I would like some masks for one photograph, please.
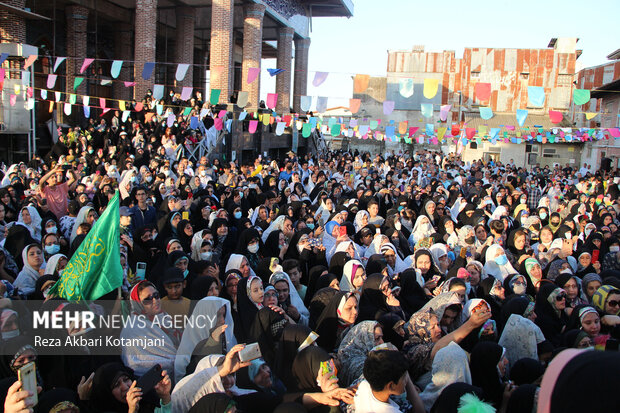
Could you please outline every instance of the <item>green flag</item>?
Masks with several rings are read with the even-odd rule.
[[[123,271],[120,261],[120,228],[119,195],[118,190],[100,218],[89,232],[66,266],[59,281],[51,288],[50,292],[64,299],[73,301],[88,300],[95,300],[121,286],[123,281]]]

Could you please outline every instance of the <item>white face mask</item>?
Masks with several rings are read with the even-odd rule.
[[[609,249],[610,252],[618,252],[620,251],[620,247],[618,246],[610,246]]]
[[[202,260],[205,261],[210,261],[212,257],[213,253],[212,251],[207,251],[209,252],[201,252],[200,255]]]
[[[6,340],[14,338],[19,336],[20,332],[19,329],[17,329],[15,330],[3,332],[1,334],[3,340]]]
[[[247,246],[247,250],[251,253],[255,254],[259,249],[259,245],[258,243],[254,243]]]
[[[521,295],[525,294],[526,290],[526,285],[520,284],[515,284],[513,287],[513,292],[517,295]]]

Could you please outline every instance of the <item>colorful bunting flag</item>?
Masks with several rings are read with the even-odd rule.
[[[60,64],[66,60],[66,57],[57,57],[53,68],[53,72],[57,72],[56,71],[60,65]]]
[[[152,91],[153,93],[153,98],[157,101],[161,100],[163,98],[164,94],[164,85],[162,84],[155,84]]]
[[[190,65],[188,64],[183,63],[179,63],[175,74],[175,78],[177,82],[181,82],[185,77]]]
[[[120,75],[120,72],[122,68],[123,62],[122,60],[114,60],[111,66],[111,77],[115,79]]]
[[[587,120],[591,120],[598,115],[598,113],[594,113],[588,112],[585,115],[585,116]]]
[[[55,74],[49,74],[47,80],[47,87],[48,89],[52,89],[56,86],[55,85],[57,79],[57,75]]]
[[[440,120],[443,122],[447,121],[447,118],[450,111],[452,105],[442,105],[440,109]]]
[[[544,88],[535,86],[528,86],[528,105],[534,107],[541,107],[544,105],[545,97]]]
[[[260,68],[250,67],[249,69],[248,67],[247,82],[249,84],[250,84],[254,82],[258,76],[258,75],[260,72]]]
[[[395,103],[396,102],[387,100],[383,102],[383,112],[385,115],[389,115],[393,112],[395,105]]]
[[[358,94],[366,91],[368,87],[369,83],[370,76],[369,75],[361,74],[356,74],[354,80],[354,88],[353,92]]]
[[[148,80],[152,75],[155,67],[155,63],[153,62],[145,62],[143,66],[142,76],[143,80]]]
[[[25,61],[24,65],[24,69],[28,69],[38,58],[38,55],[29,55]]]
[[[273,109],[277,106],[277,102],[278,94],[276,93],[268,93],[266,103],[268,108]]]
[[[361,106],[361,101],[362,100],[358,99],[351,98],[349,101],[349,110],[350,110],[352,114],[354,114],[358,112]]]
[[[181,95],[181,99],[182,101],[186,101],[190,100],[191,96],[192,96],[193,88],[191,87],[183,87],[182,90]],[[211,94],[213,94],[213,90],[215,89],[211,89]],[[218,102],[219,100],[219,95],[218,97]]]
[[[563,115],[562,112],[551,110],[549,110],[549,117],[551,122],[555,124],[557,124],[561,123],[563,119]]]
[[[312,83],[314,87],[317,87],[321,85],[326,79],[329,73],[330,72],[316,72]]]
[[[516,118],[518,123],[520,127],[524,127],[523,126],[528,115],[528,110],[521,109],[517,109],[516,114]]]
[[[573,92],[573,100],[575,105],[581,105],[585,104],[589,102],[591,97],[590,92],[590,90],[584,89],[575,89]]]
[[[425,98],[430,99],[431,99],[436,96],[436,95],[438,91],[439,80],[437,79],[432,79],[428,78],[424,80],[424,85],[423,94]]]
[[[414,93],[414,79],[412,78],[402,78],[400,79],[399,80],[399,92],[402,97],[407,98],[411,97]]]
[[[85,58],[80,70],[80,74],[83,74],[86,69],[93,63],[95,59],[91,58]]]
[[[80,86],[84,79],[84,77],[75,77],[74,80],[73,90],[75,91]]]
[[[316,109],[318,113],[323,113],[326,111],[327,107],[327,102],[328,98],[327,97],[319,96],[317,99]]]
[[[300,107],[303,112],[307,112],[311,110],[310,109],[312,104],[312,96],[301,96],[300,99]]]
[[[239,93],[238,91],[237,102],[237,106],[240,108],[245,108],[247,105],[249,98],[249,92],[245,91],[240,91]]]
[[[493,112],[491,108],[489,107],[479,107],[479,109],[480,115],[482,119],[487,120],[491,119],[493,116]]]
[[[284,69],[274,68],[270,69],[267,69],[267,72],[271,75],[269,76],[273,77],[285,71]]]
[[[433,114],[433,104],[429,103],[422,103],[421,106],[421,111],[422,115],[426,118],[432,118]]]
[[[480,101],[488,101],[491,95],[491,85],[492,84],[488,83],[479,82],[475,84],[474,90],[475,98],[476,98]]]

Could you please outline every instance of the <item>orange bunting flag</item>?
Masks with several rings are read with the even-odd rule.
[[[359,99],[350,99],[349,105],[349,109],[351,112],[352,113],[356,113],[359,111],[361,104],[361,100]]]
[[[368,75],[360,74],[356,74],[354,80],[354,93],[362,93],[367,90],[369,83],[370,76]]]

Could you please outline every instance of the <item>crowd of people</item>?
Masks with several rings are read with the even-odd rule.
[[[613,388],[618,385],[620,320],[620,172],[583,172],[568,166],[531,168],[491,161],[463,162],[458,155],[420,150],[374,155],[355,151],[297,155],[278,160],[259,158],[247,163],[187,158],[181,146],[189,133],[184,121],[168,126],[164,117],[121,120],[117,114],[110,120],[65,130],[49,155],[4,167],[0,186],[0,315],[1,333],[0,382],[5,412],[85,413],[108,412],[394,412],[518,412],[615,411],[620,401]],[[120,199],[120,238],[123,285],[101,299],[120,300],[131,316],[145,315],[153,324],[121,330],[121,337],[164,337],[163,345],[144,348],[125,346],[114,356],[74,355],[43,356],[31,342],[32,332],[20,327],[24,301],[38,300],[50,311],[68,311],[74,306],[50,292],[70,259],[118,191]],[[214,320],[213,328],[164,328],[156,320],[165,315],[205,315]],[[40,393],[35,407],[15,376],[21,367],[35,360]],[[136,380],[160,364],[162,380],[143,393]],[[261,358],[243,361],[239,354],[253,342],[259,345]],[[73,328],[66,335],[88,335],[94,332]]]

